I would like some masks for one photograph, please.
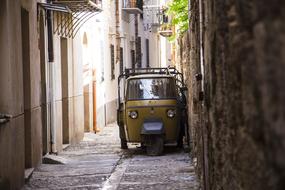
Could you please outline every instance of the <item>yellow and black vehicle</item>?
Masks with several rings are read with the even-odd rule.
[[[183,136],[187,137],[186,141],[188,142],[189,140],[186,109],[186,96],[183,94],[186,89],[183,79],[183,75],[174,68],[168,67],[170,68],[152,68],[126,69],[118,78],[118,110],[117,121],[120,130],[121,148],[123,149],[127,149],[127,142],[137,143],[141,143],[142,147],[146,147],[147,153],[149,155],[158,155],[162,154],[165,143],[171,143],[175,142],[178,146],[182,146]]]

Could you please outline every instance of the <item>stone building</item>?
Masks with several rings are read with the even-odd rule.
[[[165,38],[160,36],[158,32],[161,20],[160,19],[161,8],[165,3],[158,0],[145,1],[137,0],[122,0],[114,1],[102,1],[103,11],[89,20],[81,29],[81,38],[83,49],[84,58],[83,63],[85,68],[84,81],[85,131],[96,131],[108,124],[116,121],[117,97],[117,77],[122,73],[125,68],[140,68],[166,66],[171,65],[171,60],[170,45]]]
[[[85,131],[94,131],[99,130],[107,124],[112,123],[116,121],[117,100],[117,78],[123,71],[125,67],[139,66],[135,64],[136,60],[140,63],[140,66],[144,66],[145,55],[141,55],[144,47],[142,43],[144,40],[142,20],[140,16],[142,13],[142,6],[139,6],[141,1],[118,1],[112,0],[114,1],[103,1],[102,3],[103,11],[89,20],[81,29],[81,34],[83,49],[85,70],[84,79],[84,101],[86,117],[85,118]]]
[[[175,62],[173,55],[172,48],[172,44],[168,41],[167,36],[169,36],[169,30],[171,31],[172,29],[168,27],[163,26],[171,21],[165,13],[165,8],[170,0],[146,0],[144,3],[144,34],[148,40],[150,52],[149,53],[149,62],[150,67],[161,67],[174,66]]]
[[[99,1],[78,1],[76,6],[68,1],[48,1],[40,0],[36,1],[12,0],[2,0],[0,4],[0,53],[1,57],[0,76],[0,122],[0,189],[19,189],[24,183],[25,175],[42,162],[42,156],[50,152],[55,153],[61,151],[65,144],[70,144],[78,142],[82,139],[84,131],[83,82],[82,77],[82,54],[80,36],[76,35],[77,30],[84,21],[83,15],[87,13],[93,14],[101,10],[97,5]]]
[[[193,154],[195,158],[197,171],[200,175],[204,189],[258,190],[273,189],[280,190],[285,188],[285,140],[285,94],[284,75],[285,71],[284,20],[285,6],[284,1],[279,0],[273,1],[229,1],[189,0],[189,6],[191,7],[189,31],[181,40],[178,54],[182,57],[180,62],[187,77],[189,118],[191,128]]]

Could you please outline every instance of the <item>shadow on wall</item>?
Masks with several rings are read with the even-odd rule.
[[[117,99],[114,100],[105,104],[97,109],[97,126],[100,128],[106,126],[108,124],[116,122],[117,118]]]
[[[117,107],[117,99],[114,100],[107,103],[106,104],[106,124],[109,124],[115,122],[117,118],[116,117],[117,111],[116,113]]]
[[[10,184],[8,179],[6,178],[1,178],[0,176],[0,189],[4,189],[2,190],[6,189],[10,189]]]

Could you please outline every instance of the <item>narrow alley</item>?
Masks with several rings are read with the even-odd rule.
[[[136,145],[130,146],[129,150],[121,150],[118,132],[118,126],[114,124],[110,124],[104,128],[100,134],[86,133],[82,142],[78,144],[69,147],[57,155],[51,156],[44,158],[48,164],[43,164],[38,168],[34,172],[28,183],[24,186],[23,190],[38,189],[83,189],[122,190],[142,189],[185,190],[199,190],[199,185],[194,170],[194,165],[188,154],[181,149],[171,146],[167,148],[163,156],[152,157],[146,156],[144,151]]]
[[[105,190],[258,190],[285,190],[285,15],[285,0],[69,0],[0,0],[0,190],[98,189]]]

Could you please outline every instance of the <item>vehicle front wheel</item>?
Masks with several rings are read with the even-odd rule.
[[[163,152],[164,145],[164,141],[162,136],[154,136],[151,138],[151,142],[150,144],[146,146],[147,155],[153,156],[157,156],[162,154]]]

